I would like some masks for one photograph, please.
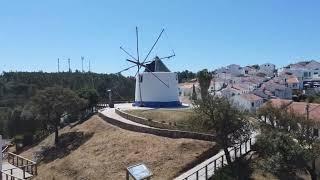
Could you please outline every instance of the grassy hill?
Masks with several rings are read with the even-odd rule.
[[[136,163],[143,162],[151,169],[154,174],[154,179],[171,179],[182,171],[193,162],[197,160],[206,151],[213,147],[214,143],[203,141],[188,139],[173,139],[147,134],[129,131],[118,128],[107,123],[97,116],[93,116],[92,118],[81,124],[71,127],[66,127],[61,130],[61,142],[58,148],[53,145],[53,135],[51,135],[39,144],[23,152],[22,155],[32,159],[41,151],[42,156],[36,156],[41,159],[38,170],[39,175],[35,179],[125,179],[125,168]]]

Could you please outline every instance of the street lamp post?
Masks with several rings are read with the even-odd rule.
[[[114,108],[114,103],[112,101],[112,91],[113,90],[109,89],[107,91],[109,98],[109,106],[110,108]]]

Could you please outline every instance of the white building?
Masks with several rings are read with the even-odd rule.
[[[291,88],[293,90],[298,90],[302,89],[302,83],[300,83],[297,77],[293,75],[286,77],[285,81],[287,85],[287,87]]]
[[[232,97],[231,99],[232,99],[234,104],[240,108],[238,109],[245,110],[246,110],[250,112],[254,112],[259,108],[262,106],[263,102],[263,98],[260,97],[253,94],[240,94],[242,95],[237,95]]]
[[[258,71],[257,69],[251,66],[247,66],[243,68],[244,70],[244,74],[247,75],[256,75]]]
[[[275,65],[270,63],[266,63],[259,66],[259,72],[263,73],[270,77],[273,77],[274,75],[274,73],[276,69],[275,70]]]
[[[230,65],[228,65],[227,68],[230,74],[234,75],[232,76],[236,76],[243,75],[244,74],[244,70],[240,65],[232,64]]]
[[[179,88],[179,96],[191,97],[193,92],[193,85],[195,88],[195,90],[198,98],[200,98],[200,88],[198,83],[196,82],[188,82],[186,83],[181,83],[177,86],[179,86],[178,90]]]
[[[228,67],[223,67],[216,70],[216,73],[219,73],[217,74],[221,73],[230,74],[232,76],[237,76],[244,75],[245,71],[244,70],[240,65],[232,64],[230,65],[226,66]]]
[[[299,62],[295,64],[291,64],[286,67],[283,68],[283,74],[291,74],[296,76],[300,82],[303,82],[305,80],[320,79],[320,63],[316,61],[312,60],[313,61],[305,61]]]
[[[143,72],[138,74],[136,78],[135,96],[135,100],[134,104],[135,106],[158,107],[174,107],[181,106],[181,102],[179,100],[178,77],[176,73],[170,71],[157,56],[151,63],[146,65],[148,68]]]

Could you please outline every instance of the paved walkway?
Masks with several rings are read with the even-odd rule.
[[[122,122],[124,122],[124,123],[133,125],[143,127],[147,127],[152,128],[152,127],[137,123],[124,118],[119,115],[115,112],[115,108],[107,108],[105,109],[101,110],[103,111],[99,111],[106,116]]]
[[[14,169],[12,170],[12,174],[15,178],[16,177],[20,179],[24,179],[23,176],[23,170],[14,166],[11,164],[7,162],[3,162],[2,167],[2,171],[8,174],[11,174],[11,171],[8,169]],[[32,175],[26,172],[25,175],[26,178],[28,178],[32,177]],[[6,178],[4,174],[2,174],[2,179],[5,180]],[[8,178],[10,179],[9,176]]]

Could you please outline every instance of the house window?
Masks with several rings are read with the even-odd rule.
[[[143,80],[143,75],[140,75],[139,78],[139,79],[140,84]]]
[[[318,73],[319,72],[314,72],[314,75],[317,75]]]
[[[251,102],[251,107],[254,107],[254,102]]]
[[[319,129],[314,129],[313,131],[313,135],[317,137],[319,137]]]

